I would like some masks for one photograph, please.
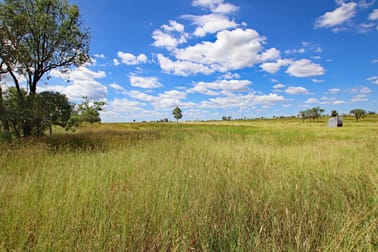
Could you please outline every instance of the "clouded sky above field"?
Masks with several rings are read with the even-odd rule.
[[[300,0],[133,0],[71,0],[80,7],[84,24],[89,27],[92,35],[91,45],[92,63],[64,75],[56,71],[51,72],[52,77],[42,89],[52,89],[65,93],[74,101],[86,96],[107,101],[106,110],[102,115],[102,121],[147,121],[167,118],[172,119],[172,111],[175,106],[181,107],[185,120],[206,119],[221,119],[223,115],[235,118],[267,117],[285,115],[295,115],[301,110],[316,106],[326,109],[327,114],[333,109],[343,113],[355,108],[378,111],[378,3],[374,0],[349,1],[335,0],[304,1]]]

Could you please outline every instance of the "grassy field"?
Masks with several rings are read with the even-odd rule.
[[[378,117],[369,117],[357,123],[347,118],[344,128],[328,129],[325,122],[311,123],[289,119],[200,123],[162,124],[104,124],[92,126],[72,134],[58,134],[38,140],[29,140],[22,143],[0,144],[0,251],[237,251],[378,251]]]

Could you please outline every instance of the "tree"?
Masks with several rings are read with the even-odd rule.
[[[305,120],[306,118],[307,120],[308,116],[306,111],[300,111],[298,115],[300,118],[301,116],[303,123]]]
[[[178,107],[177,107],[173,110],[172,114],[173,112],[174,117],[177,121],[178,124],[178,120],[182,118],[183,117],[181,109]]]
[[[64,127],[71,115],[72,108],[66,96],[55,92],[44,92],[39,94],[35,94],[35,101],[33,107],[26,107],[17,90],[15,87],[9,87],[4,93],[1,100],[2,102],[0,117],[4,131],[13,134],[18,137],[23,136],[24,122],[27,121],[32,129],[32,134],[37,136],[42,135],[48,127],[50,130],[50,134],[52,134],[52,125],[59,125]],[[21,88],[21,95],[26,96],[27,91]]]
[[[43,122],[49,129],[50,135],[52,135],[52,125],[57,125],[62,127],[66,127],[68,120],[70,119],[73,108],[73,106],[68,100],[67,96],[56,92],[46,91],[38,94],[38,110],[40,111]]]
[[[356,122],[360,121],[358,120],[366,116],[366,111],[362,109],[354,109],[350,111],[350,114],[353,114],[355,116],[356,120]]]
[[[332,110],[331,113],[331,117],[335,117],[339,115],[338,114],[336,110]]]
[[[67,0],[4,0],[0,2],[0,74],[8,74],[13,81],[21,103],[20,109],[32,109],[35,104],[34,100],[37,90],[37,86],[42,77],[51,70],[55,69],[64,70],[74,65],[78,66],[89,60],[89,33],[87,29],[82,27],[78,7],[75,5],[68,4]],[[23,122],[22,128],[24,136],[29,136],[34,131],[33,126],[39,127],[39,125],[32,125],[33,118],[29,118]],[[27,89],[26,95],[19,84],[26,79]]]
[[[67,130],[71,129],[75,127],[79,127],[82,123],[88,124],[86,123],[92,123],[101,122],[99,111],[102,111],[103,107],[105,104],[105,102],[99,101],[92,101],[87,97],[83,97],[83,102],[75,107],[71,117],[68,121],[67,124],[66,128]]]
[[[321,107],[315,107],[313,108],[312,108],[310,113],[311,115],[311,117],[313,120],[314,121],[320,117],[321,117],[321,114],[326,110],[319,108]]]
[[[315,108],[308,109],[304,111],[300,111],[298,115],[298,116],[302,118],[302,119],[304,123],[305,119],[309,119],[310,123],[311,121],[315,122],[316,118],[317,120],[325,110],[319,107],[313,107]]]

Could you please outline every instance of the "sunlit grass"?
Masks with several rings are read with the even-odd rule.
[[[102,124],[70,134],[62,134],[14,145],[0,145],[0,250],[75,251],[141,251],[145,250],[264,251],[280,250],[313,251],[375,251],[378,247],[378,140],[377,121],[364,121],[358,124],[351,120],[344,128],[330,129],[323,123],[303,123],[297,120],[262,120],[245,122],[192,123],[172,124]]]

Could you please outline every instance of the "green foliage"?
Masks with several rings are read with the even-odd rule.
[[[350,111],[350,114],[353,114],[355,117],[357,122],[360,120],[358,119],[364,118],[366,115],[367,114],[365,110],[361,109],[354,109]]]
[[[335,117],[338,116],[338,112],[336,110],[332,110],[331,113],[331,117]]]
[[[36,93],[37,84],[44,74],[53,69],[68,67],[72,65],[80,65],[89,60],[88,52],[89,50],[89,35],[86,29],[81,28],[81,23],[79,11],[76,5],[71,5],[65,0],[5,0],[0,3],[0,45],[2,49],[0,51],[0,68],[2,72],[9,73],[12,77],[18,90],[20,80],[17,74],[25,76],[28,84],[28,91],[32,94]]]
[[[35,94],[33,98],[23,89],[19,91],[14,86],[6,90],[3,95],[1,101],[2,101],[0,119],[3,125],[4,131],[11,133],[18,137],[27,136],[25,132],[30,132],[30,134],[36,136],[43,135],[44,131],[49,128],[51,133],[52,125],[58,125],[64,127],[71,115],[72,108],[66,96],[55,92],[44,92],[39,94]]]
[[[173,111],[172,113],[174,117],[177,121],[178,124],[178,120],[182,118],[183,117],[181,109],[178,107],[176,107]]]
[[[82,124],[93,123],[101,122],[101,120],[99,112],[102,111],[103,107],[105,104],[105,102],[99,101],[93,101],[87,97],[83,97],[83,101],[74,108],[73,114],[69,120],[68,121],[66,128],[68,130],[73,130],[73,129],[78,127]]]
[[[51,70],[55,69],[64,70],[74,65],[81,65],[89,60],[89,34],[86,28],[81,28],[82,24],[77,6],[69,4],[66,0],[5,0],[0,2],[0,74],[9,74],[14,83],[16,92],[19,97],[18,100],[12,98],[17,105],[10,103],[12,109],[16,108],[22,111],[11,110],[16,114],[12,117],[17,117],[24,120],[22,130],[15,126],[13,130],[18,135],[29,136],[39,134],[44,128],[42,121],[38,122],[39,118],[33,116],[35,111],[42,112],[38,109],[34,109],[33,106],[38,106],[38,102],[34,101],[36,94],[38,84],[42,77]],[[26,91],[21,88],[20,83],[26,77],[27,88]],[[50,125],[55,120],[49,117]]]
[[[300,111],[298,116],[302,118],[303,121],[305,121],[305,119],[309,119],[310,123],[311,121],[315,122],[322,114],[325,110],[319,107],[313,107],[313,108],[305,110],[306,111]]]

